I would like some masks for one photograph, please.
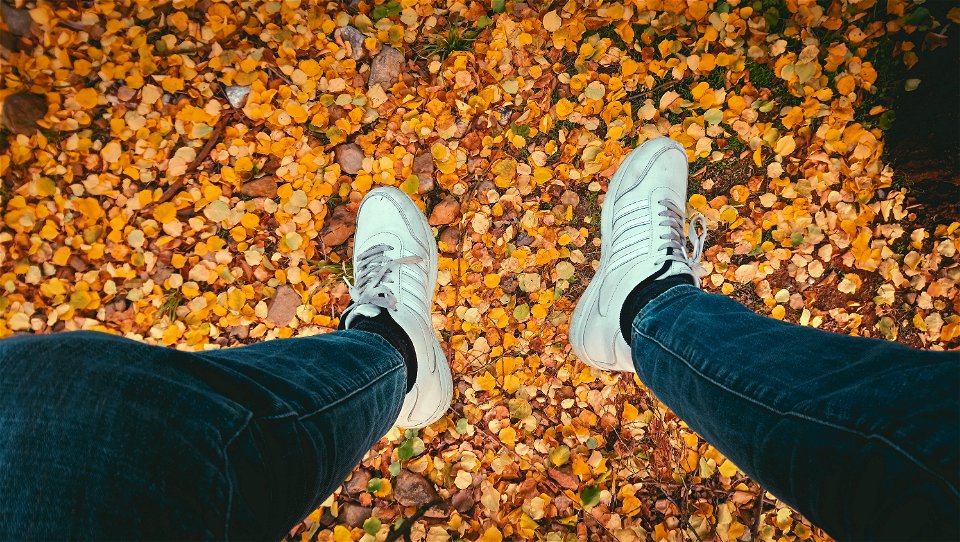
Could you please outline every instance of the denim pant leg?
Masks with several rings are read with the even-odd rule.
[[[960,465],[960,354],[915,350],[896,343],[836,334],[794,325],[760,316],[724,296],[704,293],[690,285],[676,286],[648,303],[633,322],[632,355],[640,378],[656,395],[695,430],[754,479],[838,539],[958,540]]]
[[[269,341],[243,347],[197,353],[157,347],[101,333],[78,332],[0,340],[0,540],[61,539],[279,539],[338,487],[372,445],[392,427],[405,393],[405,367],[399,353],[378,335],[360,331],[342,331],[319,336]]]

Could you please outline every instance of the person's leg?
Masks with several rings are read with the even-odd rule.
[[[193,353],[150,346],[105,334],[81,332],[0,340],[0,517],[0,539],[278,539],[334,491],[374,443],[395,423],[404,428],[424,427],[440,418],[449,407],[453,389],[450,371],[430,320],[438,270],[437,246],[425,217],[407,195],[395,188],[378,188],[367,194],[359,208],[354,242],[352,302],[340,319],[345,331],[306,338],[276,340],[239,348]]]
[[[721,296],[704,294],[696,288],[701,270],[699,260],[706,234],[703,217],[695,217],[685,229],[688,157],[683,147],[665,137],[645,142],[622,163],[610,183],[601,212],[601,259],[597,272],[578,303],[570,324],[570,346],[585,363],[601,369],[636,371],[649,388],[691,426],[750,475],[836,537],[879,539],[957,538],[960,435],[960,355],[917,351],[896,344],[825,333],[764,318]],[[686,239],[693,244],[692,254],[687,253]]]
[[[0,540],[53,539],[279,539],[338,486],[375,442],[394,424],[406,391],[406,370],[401,354],[377,333],[344,331],[312,337],[271,341],[238,348],[196,353],[156,347],[101,333],[77,332],[0,340],[0,503]]]
[[[724,296],[704,293],[688,284],[666,290],[640,309],[632,325],[632,353],[638,375],[647,387],[695,430],[755,480],[838,539],[933,539],[958,540],[960,465],[960,354],[918,351],[896,343],[848,336],[792,325],[758,315]]]

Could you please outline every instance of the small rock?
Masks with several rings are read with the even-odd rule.
[[[237,191],[241,194],[250,197],[256,197],[273,198],[277,196],[278,192],[278,186],[276,180],[271,177],[265,176],[244,183]]]
[[[425,153],[415,157],[413,164],[413,172],[419,180],[418,193],[426,193],[432,191],[434,187],[434,161],[431,154]]]
[[[296,311],[301,303],[301,297],[293,288],[287,285],[283,285],[278,288],[268,310],[267,320],[278,326],[284,326],[289,324],[292,319],[296,316]]]
[[[0,13],[5,21],[10,32],[17,36],[26,36],[31,34],[33,22],[28,9],[24,8],[17,8],[7,4],[6,2],[0,2]]]
[[[19,92],[14,94],[7,96],[3,103],[2,121],[5,126],[12,131],[19,134],[31,135],[37,130],[37,121],[43,118],[47,111],[47,101],[44,95],[25,92]]]
[[[580,200],[579,195],[575,192],[571,190],[566,190],[560,197],[560,202],[565,205],[575,207],[579,204]]]
[[[346,503],[341,509],[338,518],[345,524],[351,527],[362,527],[365,521],[372,516],[372,509],[350,503]]]
[[[433,208],[428,221],[430,225],[443,225],[452,223],[459,217],[460,209],[460,203],[454,196],[448,196]]]
[[[356,174],[362,167],[364,156],[362,149],[355,143],[345,143],[337,146],[334,151],[336,160],[340,165],[343,172],[350,174]]]
[[[397,502],[404,506],[422,506],[432,502],[438,499],[438,495],[432,483],[422,476],[406,470],[401,470],[395,481],[395,485],[394,492]]]
[[[336,30],[334,34],[336,38],[341,45],[349,45],[348,53],[354,60],[358,60],[364,57],[366,53],[364,46],[365,35],[356,28],[352,26],[345,26]]]
[[[394,48],[385,45],[373,60],[368,81],[368,87],[372,87],[379,84],[386,90],[393,86],[397,81],[402,69],[405,59],[403,53]]]
[[[332,216],[327,220],[321,233],[321,240],[325,246],[330,247],[339,245],[345,242],[352,236],[356,229],[356,215],[345,206],[342,205],[334,209]]]
[[[225,91],[228,100],[232,107],[239,109],[244,107],[251,90],[250,86],[226,86]]]
[[[368,483],[372,477],[371,473],[363,468],[354,472],[350,480],[344,484],[344,491],[347,495],[355,497],[360,494],[366,491]]]
[[[458,492],[452,497],[451,502],[452,506],[460,513],[465,513],[472,509],[475,505],[475,501],[472,490],[468,488],[467,490],[463,490]]]
[[[440,234],[439,241],[443,245],[440,245],[441,250],[446,253],[451,254],[457,252],[461,233],[458,227],[454,226],[451,226],[444,229]]]

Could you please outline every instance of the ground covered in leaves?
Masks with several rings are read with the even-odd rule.
[[[186,0],[40,3],[2,0],[3,135],[0,249],[0,336],[91,328],[181,349],[213,348],[333,330],[344,307],[355,210],[373,186],[395,185],[410,193],[430,218],[442,250],[434,319],[458,382],[451,414],[424,431],[392,432],[370,453],[343,488],[290,534],[292,539],[563,540],[807,540],[827,537],[745,476],[628,375],[595,372],[576,360],[565,339],[572,309],[599,260],[599,210],[608,181],[627,151],[647,139],[670,135],[688,148],[692,174],[689,210],[704,213],[710,225],[704,286],[774,318],[843,333],[883,338],[933,350],[960,346],[958,225],[948,214],[923,215],[884,158],[884,134],[895,118],[885,97],[891,73],[907,73],[896,85],[937,84],[910,78],[908,69],[944,39],[957,10],[937,22],[924,7],[905,1],[646,0],[525,3],[511,0],[331,2]]]

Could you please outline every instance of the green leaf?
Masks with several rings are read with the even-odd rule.
[[[526,321],[529,316],[530,312],[530,307],[526,304],[517,305],[514,309],[514,316],[517,321],[521,322]]]
[[[425,451],[425,446],[423,441],[418,436],[413,438],[409,438],[400,445],[397,450],[398,456],[401,461],[405,461],[421,454]]]
[[[599,503],[600,499],[600,488],[594,485],[592,485],[585,488],[581,491],[581,502],[584,507],[592,507]]]
[[[755,247],[747,254],[750,256],[756,256],[762,253],[763,251],[763,247],[759,245]]]
[[[923,7],[920,7],[915,10],[907,17],[906,22],[907,25],[916,26],[928,21],[931,17],[929,10]]]
[[[888,110],[881,114],[879,118],[878,125],[880,129],[885,131],[890,129],[893,125],[896,119],[896,113],[892,110]]]
[[[372,478],[368,481],[367,488],[368,493],[375,493],[382,488],[382,480],[379,478]]]
[[[792,246],[796,247],[801,245],[804,240],[804,236],[802,232],[794,232],[791,236],[791,242]]]
[[[479,31],[491,25],[493,21],[489,16],[484,15],[477,20],[475,24],[475,30]]]
[[[402,8],[399,2],[395,1],[393,1],[374,7],[372,13],[374,21],[400,14]]]
[[[586,443],[585,443],[588,448],[588,449],[592,450],[596,449],[599,443],[595,437],[591,437],[587,439]]]
[[[492,0],[492,9],[494,13],[501,13],[505,10],[505,6],[506,0]]]
[[[364,521],[363,525],[363,529],[367,534],[372,535],[376,535],[381,527],[381,522],[378,518],[374,517],[370,517]]]
[[[468,428],[468,421],[466,418],[462,418],[457,421],[455,428],[457,432],[462,435],[466,433]]]
[[[389,466],[389,472],[392,477],[395,477],[399,475],[401,469],[401,465],[399,461],[393,461]]]

